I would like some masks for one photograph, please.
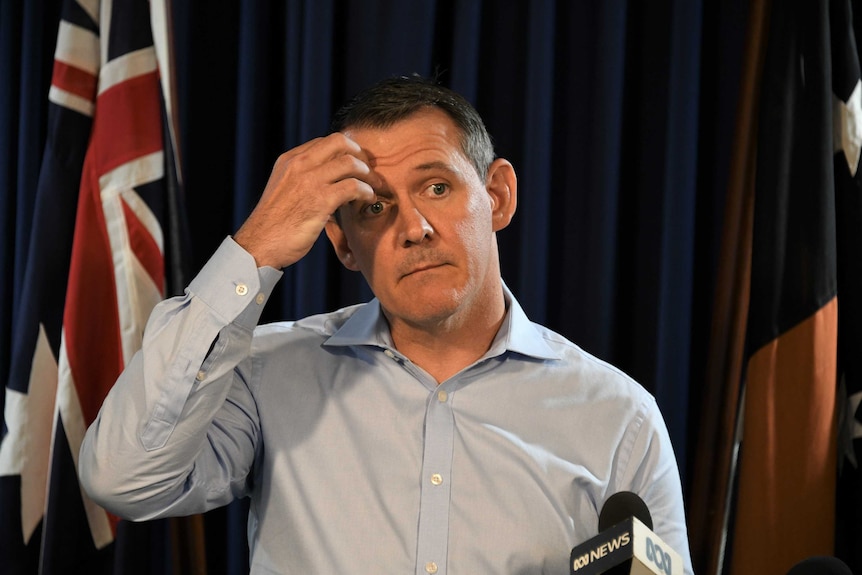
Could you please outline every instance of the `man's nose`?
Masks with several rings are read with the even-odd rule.
[[[402,246],[406,246],[412,244],[418,244],[430,237],[434,231],[432,226],[415,205],[402,203],[399,206],[397,218],[397,224],[399,227],[399,240]]]

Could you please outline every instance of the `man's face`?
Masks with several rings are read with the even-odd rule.
[[[349,129],[344,132],[363,148],[380,183],[375,188],[378,201],[371,203],[352,202],[340,208],[340,226],[334,222],[327,223],[327,232],[341,260],[348,268],[361,271],[380,302],[390,322],[403,322],[415,326],[433,326],[458,318],[465,320],[482,311],[490,294],[501,289],[495,232],[508,224],[512,214],[498,216],[501,201],[497,193],[481,179],[461,148],[458,128],[444,112],[429,107],[386,129]]]

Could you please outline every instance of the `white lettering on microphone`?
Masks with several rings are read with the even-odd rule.
[[[577,557],[573,558],[572,563],[573,571],[577,571],[587,566],[593,561],[600,559],[615,551],[625,546],[630,544],[631,540],[630,533],[627,532],[597,547],[589,552]]]

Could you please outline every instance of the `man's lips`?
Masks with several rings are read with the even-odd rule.
[[[441,267],[446,265],[444,261],[443,263],[427,263],[415,266],[410,268],[409,270],[402,274],[402,278],[421,272]]]
[[[404,259],[399,262],[397,270],[399,273],[399,277],[404,278],[414,274],[450,265],[454,259],[451,254],[444,250],[438,249],[428,249],[426,250],[413,252],[405,255]]]

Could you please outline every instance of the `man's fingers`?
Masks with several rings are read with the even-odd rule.
[[[348,179],[355,178],[363,181],[373,188],[379,188],[382,183],[379,177],[372,169],[366,152],[344,134],[337,133],[323,138],[319,138],[282,154],[278,159],[274,167],[270,187],[290,187],[304,189],[308,192]]]
[[[334,159],[325,166],[325,169],[331,170],[329,174],[330,181],[334,183],[342,180],[354,178],[366,183],[370,187],[374,189],[380,188],[382,184],[381,179],[371,167],[367,161],[351,154],[344,154]]]
[[[297,261],[308,252],[332,214],[341,206],[354,201],[373,202],[382,181],[373,169],[367,153],[345,134],[336,133],[326,137],[312,140],[282,154],[276,161],[262,197],[246,221],[234,236],[235,240],[254,256],[258,264],[282,268]]]
[[[346,178],[333,183],[325,192],[327,196],[328,208],[328,213],[333,213],[341,206],[355,201],[371,203],[375,201],[376,195],[375,191],[367,182],[357,178]]]
[[[307,166],[322,165],[339,157],[348,154],[367,162],[369,158],[364,150],[354,141],[342,133],[334,133],[324,137],[318,137],[296,147],[282,154],[278,161],[297,161]]]

